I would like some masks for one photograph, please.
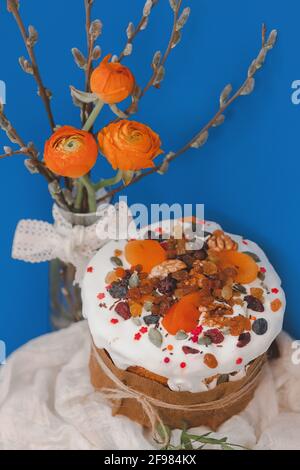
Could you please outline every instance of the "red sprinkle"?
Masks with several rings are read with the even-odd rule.
[[[182,369],[186,367],[186,363],[185,362],[181,362],[180,365],[180,366]]]
[[[113,324],[116,324],[120,321],[118,319],[114,318],[113,318],[109,321]]]
[[[276,288],[272,288],[271,291],[272,293],[277,294],[279,291],[280,290]]]
[[[111,285],[108,285],[104,288],[107,290],[109,290],[111,287]]]
[[[160,234],[163,233],[163,229],[161,227],[157,227],[155,230],[155,232],[160,233]]]
[[[192,336],[191,339],[191,340],[193,343],[197,343],[198,341],[198,336],[194,335],[196,336]]]
[[[99,293],[97,296],[98,299],[101,300],[105,298],[105,294],[103,293]]]
[[[148,329],[147,327],[141,327],[139,331],[141,331],[139,332],[143,334],[147,333]]]
[[[137,333],[134,335],[134,339],[136,340],[140,340],[141,336],[142,337],[141,333]]]
[[[93,268],[94,267],[90,266],[87,268],[87,272],[89,273],[93,273]]]
[[[266,269],[263,267],[261,267],[260,270],[262,273],[266,273]]]
[[[237,366],[238,365],[242,363],[243,361],[243,359],[242,358],[238,358],[236,361]]]
[[[241,242],[245,245],[248,245],[248,242],[244,240]]]
[[[164,363],[169,363],[170,362],[170,358],[166,357],[164,359]]]
[[[202,333],[203,329],[204,328],[200,325],[198,326],[193,330],[191,332],[192,335],[195,336],[200,335]]]

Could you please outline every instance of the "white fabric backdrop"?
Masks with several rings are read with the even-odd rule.
[[[81,322],[67,329],[41,337],[30,342],[14,353],[0,370],[0,449],[103,449],[110,450],[153,449],[154,445],[139,425],[133,423],[124,417],[111,417],[110,408],[98,393],[94,392],[89,380],[88,363],[90,348],[90,339],[86,322]],[[257,391],[254,399],[242,413],[223,424],[216,435],[222,437],[227,436],[231,442],[255,449],[300,449],[300,366],[293,365],[291,361],[291,340],[286,333],[282,333],[279,340],[282,357],[266,367],[263,379]],[[193,429],[200,434],[209,430],[205,427]],[[175,441],[179,433],[175,432]]]

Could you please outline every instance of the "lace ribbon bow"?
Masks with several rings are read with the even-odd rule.
[[[98,210],[97,215],[93,224],[86,227],[81,225],[73,225],[66,220],[57,205],[53,205],[53,225],[47,222],[35,220],[21,220],[18,224],[15,232],[12,250],[12,258],[27,262],[36,263],[53,260],[57,258],[64,262],[73,264],[76,269],[75,283],[80,284],[84,274],[87,265],[94,253],[108,241],[108,227],[118,227],[122,224],[127,225],[132,218],[126,203],[121,201],[114,206],[108,204]]]

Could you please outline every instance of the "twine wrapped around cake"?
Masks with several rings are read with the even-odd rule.
[[[215,430],[227,419],[243,410],[252,398],[259,381],[262,369],[265,362],[265,355],[259,356],[249,367],[245,377],[238,381],[219,384],[212,390],[197,393],[172,391],[166,386],[131,372],[117,368],[105,350],[99,349],[92,343],[90,362],[91,381],[96,390],[100,391],[112,404],[112,415],[124,415],[144,426],[151,429],[153,436],[157,438],[157,425],[167,425],[171,428],[193,427],[201,425],[206,425]]]

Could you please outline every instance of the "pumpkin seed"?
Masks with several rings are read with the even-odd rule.
[[[149,339],[156,347],[160,348],[162,344],[163,340],[162,334],[155,328],[151,328],[148,332],[148,337]]]
[[[249,256],[257,263],[261,262],[260,258],[254,253],[253,252],[245,251],[243,253]]]
[[[131,319],[135,325],[139,326],[143,325],[142,324],[141,320],[137,317],[131,317]]]
[[[217,385],[219,385],[223,383],[229,382],[229,374],[222,374],[218,377],[217,381]]]
[[[145,301],[143,306],[146,312],[151,312],[153,304],[151,301]]]
[[[188,337],[187,333],[183,330],[179,330],[176,335],[175,338],[178,340],[183,340],[187,338]]]
[[[118,257],[114,256],[115,257],[111,257],[110,260],[114,265],[119,267],[123,266],[123,264],[122,260]]]
[[[135,271],[130,277],[128,283],[128,284],[130,288],[134,288],[138,286],[139,284],[139,278],[137,273]]]
[[[232,287],[233,291],[239,292],[243,294],[247,294],[247,290],[246,289],[243,285],[239,284],[234,284]]]
[[[207,346],[211,344],[212,344],[212,339],[208,336],[203,336],[205,337],[198,338],[198,344],[201,345]]]

